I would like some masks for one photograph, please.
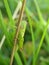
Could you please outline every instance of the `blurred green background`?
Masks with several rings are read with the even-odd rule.
[[[13,64],[14,65],[49,65],[49,0],[26,0],[26,4],[23,18],[22,22],[25,22],[21,24],[22,28],[21,30],[20,28],[20,32],[18,40],[19,40],[18,45],[18,49],[15,53]],[[22,0],[0,0],[0,41],[2,40],[4,33],[6,37],[6,38],[1,48],[0,49],[0,65],[9,65],[10,61],[11,54],[13,46],[13,41],[14,35],[16,31],[15,30],[16,28],[14,27],[16,22],[17,22],[19,14],[20,11],[18,11],[17,17],[14,21],[12,18],[13,15],[15,10],[16,9],[18,4],[20,3],[18,2]],[[23,49],[22,51],[19,47],[21,46]],[[8,27],[9,29],[11,30],[7,31]],[[1,41],[0,43],[1,45]]]

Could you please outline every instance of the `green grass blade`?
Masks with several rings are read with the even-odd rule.
[[[5,35],[10,46],[11,46],[11,42],[12,42],[11,38],[7,30],[7,28],[3,20],[2,14],[0,10],[0,21],[1,27]]]
[[[27,65],[27,61],[25,57],[24,51],[20,51],[20,54],[22,58],[24,65]]]
[[[44,38],[45,38],[46,33],[49,23],[49,19],[45,28],[41,39],[39,45],[37,49],[35,60],[36,61],[39,53],[42,45],[43,43]]]
[[[44,24],[44,19],[43,18],[40,10],[36,0],[34,0],[34,4],[35,3],[38,14],[41,24]]]
[[[16,61],[18,65],[23,65],[18,53],[17,52],[16,50],[14,57],[15,56]]]
[[[5,7],[9,18],[10,20],[10,24],[14,26],[14,22],[15,23],[12,18],[12,14],[9,7],[8,2],[7,0],[3,0],[4,2]]]
[[[25,11],[26,11],[26,14],[28,18],[28,22],[30,26],[30,29],[32,40],[33,52],[33,65],[35,65],[34,61],[35,55],[35,42],[34,35],[32,27],[32,21],[29,15],[27,14],[29,14],[27,10],[27,7]]]

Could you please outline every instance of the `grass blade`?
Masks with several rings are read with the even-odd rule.
[[[14,22],[15,23],[13,19],[12,18],[12,14],[9,7],[8,2],[7,0],[3,0],[4,2],[5,7],[9,18],[10,20],[10,24],[14,26]]]
[[[35,62],[36,62],[38,55],[40,51],[41,47],[43,43],[43,41],[45,37],[47,29],[49,24],[49,19],[45,28],[41,39],[39,45],[37,49],[35,60]]]
[[[9,34],[7,30],[7,28],[3,20],[3,18],[0,10],[0,23],[3,31],[5,35],[10,46],[11,46],[11,43],[12,41]]]
[[[27,7],[26,9],[26,14],[28,18],[28,22],[30,26],[30,28],[32,40],[33,52],[33,65],[35,65],[34,61],[35,55],[35,44],[34,35],[32,27],[32,23],[31,25],[32,21],[29,15],[28,14]]]

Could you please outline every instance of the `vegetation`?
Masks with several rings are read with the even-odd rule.
[[[25,4],[25,0],[0,0],[0,65],[12,65],[13,62],[13,65],[49,65],[49,1],[47,0],[26,0],[26,2]],[[13,51],[13,48],[15,47],[15,50]],[[16,40],[16,45],[15,43],[14,40]],[[12,58],[11,54],[12,56],[13,54],[13,59],[10,58]],[[20,23],[20,28],[19,26]],[[23,17],[22,15],[23,13]],[[19,28],[19,32],[18,30]],[[14,43],[15,45],[14,47]],[[12,50],[13,52],[12,54]],[[12,60],[14,61],[11,61]]]

